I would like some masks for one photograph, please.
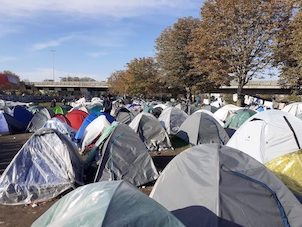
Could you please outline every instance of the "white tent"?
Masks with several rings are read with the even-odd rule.
[[[290,104],[284,107],[282,110],[283,111],[295,116],[296,116],[302,113],[302,102],[296,102],[291,104]]]
[[[214,114],[216,117],[217,118],[222,121],[226,121],[228,117],[232,116],[233,113],[238,110],[242,108],[240,107],[238,107],[234,105],[230,104],[229,104],[227,105],[226,105],[217,110]]]
[[[285,112],[276,110],[270,110],[261,112],[254,115],[239,128],[231,138],[227,144],[227,146],[238,149],[251,156],[262,163],[266,163],[276,158],[289,153],[294,152],[300,149],[302,144],[302,121],[295,117]]]
[[[82,153],[85,149],[85,147],[92,143],[109,125],[110,127],[110,124],[106,118],[106,116],[105,115],[101,115],[91,122],[86,128],[84,132],[83,139],[81,143],[81,151]]]

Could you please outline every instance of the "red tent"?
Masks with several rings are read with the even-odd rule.
[[[55,114],[54,117],[67,124],[70,126],[71,126],[71,124],[69,120],[68,121],[68,117],[67,119],[64,115],[60,114]]]
[[[77,130],[80,128],[84,120],[88,115],[86,112],[79,110],[72,110],[72,111],[67,113],[66,116],[69,121],[70,121],[71,125],[71,127]]]

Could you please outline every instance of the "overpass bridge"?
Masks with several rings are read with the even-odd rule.
[[[83,94],[87,93],[94,94],[98,94],[107,92],[110,86],[104,81],[99,81],[101,82],[95,81],[92,82],[76,81],[56,82],[50,81],[43,82],[34,82],[30,84],[39,90],[59,92],[61,94]],[[287,88],[283,88],[279,85],[277,80],[255,80],[250,82],[244,86],[243,91],[244,94],[252,95],[263,94],[290,94],[291,89]],[[213,89],[209,92],[216,93],[233,94],[237,92],[237,82],[231,82],[230,86],[222,86],[217,89]]]
[[[250,81],[244,86],[243,90],[243,94],[251,95],[264,94],[281,94],[279,95],[286,94],[290,94],[292,89],[288,88],[283,88],[279,85],[277,80],[253,80],[255,81]],[[220,88],[211,90],[212,93],[216,93],[233,94],[237,92],[237,89],[238,83],[234,82],[231,82],[230,86],[221,86]]]
[[[49,81],[46,81],[42,82],[34,82],[29,84],[33,86],[37,89],[42,90],[48,92],[57,92],[64,95],[65,94],[84,94],[88,93],[93,94],[95,93],[100,94],[105,93],[109,90],[109,85],[104,81],[69,81],[59,82]]]

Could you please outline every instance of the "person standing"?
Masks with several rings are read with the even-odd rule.
[[[110,96],[106,96],[104,100],[103,107],[104,112],[109,113],[109,115],[112,109],[112,103],[109,97]]]

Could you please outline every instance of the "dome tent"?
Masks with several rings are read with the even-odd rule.
[[[177,108],[173,107],[169,107],[163,110],[158,119],[160,122],[164,127],[169,135],[173,135],[177,133],[182,123],[187,119],[188,115],[183,111]]]
[[[15,118],[8,114],[4,112],[0,112],[0,134],[10,134],[21,133],[25,131],[24,129],[24,125],[17,120]]]
[[[229,146],[242,151],[246,153],[260,162],[265,163],[273,159],[297,150],[301,149],[302,141],[302,121],[285,112],[276,110],[269,110],[267,111],[261,112],[254,115],[239,128],[227,144]]]
[[[15,119],[22,124],[23,128],[23,132],[24,131],[27,129],[28,125],[33,117],[33,114],[29,111],[23,107],[21,106],[15,106],[13,110],[13,115],[14,119]]]
[[[134,119],[134,114],[129,110],[125,107],[119,107],[116,111],[116,120],[121,123],[128,124]]]
[[[270,110],[258,113],[253,116],[239,128],[227,144],[229,146],[240,150],[254,158],[260,162],[267,165],[273,171],[283,179],[285,184],[286,184],[293,190],[301,195],[302,195],[302,175],[300,174],[302,171],[302,155],[300,151],[302,144],[302,121],[286,112],[275,110]],[[290,187],[295,184],[295,188]]]
[[[90,123],[88,124],[84,130],[81,141],[81,152],[84,152],[85,148],[89,145],[94,142],[94,140],[98,138],[104,131],[106,128],[110,126],[110,122],[107,119],[105,115],[101,115],[96,118]]]
[[[228,119],[224,126],[226,128],[230,128],[236,130],[246,121],[252,116],[257,113],[255,111],[248,109],[241,109],[237,111],[236,111],[233,116]]]
[[[228,220],[243,226],[301,226],[302,220],[301,214],[302,210],[301,204],[281,181],[272,173],[266,169],[263,165],[244,153],[229,147],[216,144],[205,144],[190,148],[175,157],[166,167],[157,181],[149,197],[154,199],[170,211],[184,208],[192,206],[203,206],[210,210],[223,219]]]
[[[82,139],[86,128],[92,121],[96,119],[99,115],[96,114],[96,113],[92,113],[88,115],[84,120],[76,134],[75,139],[80,140]]]
[[[230,117],[234,114],[234,112],[242,108],[240,107],[238,107],[234,105],[230,104],[229,104],[227,105],[226,105],[218,109],[214,114],[218,119],[224,122]]]
[[[298,115],[302,114],[302,102],[294,102],[296,103],[292,103],[286,106],[281,110],[285,112],[286,112],[294,116],[298,116]]]
[[[33,223],[32,227],[49,226],[63,226],[67,227],[80,226],[111,226],[131,226],[136,227],[152,226],[183,227],[183,224],[167,210],[159,204],[145,195],[134,187],[123,181],[114,181],[110,182],[95,183],[80,187],[66,195],[58,201],[40,217]]]
[[[81,110],[73,110],[71,111],[66,114],[66,118],[68,119],[70,123],[72,128],[76,130],[78,130],[83,122],[84,120],[88,115],[87,113]]]
[[[82,183],[82,164],[75,148],[68,138],[57,131],[50,129],[44,129],[42,128],[33,135],[23,146],[0,177],[0,204],[28,204],[28,203],[45,201],[53,198],[70,188],[76,183]]]
[[[193,145],[208,143],[216,143],[225,144],[229,141],[229,137],[226,132],[220,124],[212,117],[204,112],[198,111],[189,116],[183,123],[180,128],[178,133],[176,135],[183,140]]]
[[[141,139],[145,144],[149,150],[149,151],[162,150],[172,148],[172,146],[168,135],[156,117],[151,114],[142,112],[135,117],[129,125],[139,136]]]
[[[35,113],[28,126],[27,130],[30,132],[34,132],[38,130],[43,127],[43,126],[51,117],[48,110],[46,108],[42,108],[37,112]]]
[[[62,134],[68,137],[72,142],[75,136],[75,132],[76,133],[74,129],[73,129],[66,123],[57,118],[53,118],[49,120],[48,120],[43,127],[44,128],[54,129],[61,133]]]
[[[158,174],[151,157],[146,147],[135,132],[126,124],[113,123],[113,125],[106,129],[106,130],[96,143],[96,147],[91,151],[90,156],[97,160],[98,166],[98,170],[96,174],[95,181],[114,180],[124,180],[136,186],[144,185],[157,179]]]

